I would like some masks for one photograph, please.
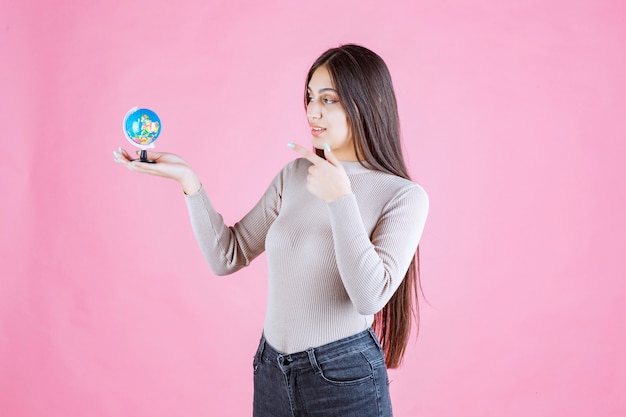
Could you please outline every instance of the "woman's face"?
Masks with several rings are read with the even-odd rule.
[[[328,144],[337,158],[343,161],[357,161],[347,115],[332,82],[329,72],[325,66],[320,66],[313,74],[308,85],[308,95],[307,116],[312,136],[312,145],[318,149],[324,149],[324,143]]]

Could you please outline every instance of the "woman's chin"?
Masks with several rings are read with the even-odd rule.
[[[316,149],[323,150],[324,148],[324,143],[325,143],[323,139],[315,137],[313,137],[311,142],[313,147]]]

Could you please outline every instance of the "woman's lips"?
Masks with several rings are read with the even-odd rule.
[[[324,128],[315,126],[311,126],[311,134],[314,136],[318,136],[322,134],[325,130]]]

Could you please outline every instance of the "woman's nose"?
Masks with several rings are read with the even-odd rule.
[[[319,119],[321,116],[321,109],[319,105],[315,101],[311,101],[307,106],[307,116],[309,120],[315,119]]]

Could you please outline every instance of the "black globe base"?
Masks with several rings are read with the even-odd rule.
[[[144,149],[142,149],[140,153],[140,157],[139,159],[135,159],[132,161],[137,161],[147,163],[156,163],[157,161],[152,159],[148,159],[147,156],[147,151]]]

